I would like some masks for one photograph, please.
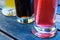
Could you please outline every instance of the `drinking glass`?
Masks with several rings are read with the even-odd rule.
[[[15,4],[15,0],[5,0],[5,5],[2,9],[2,14],[3,14],[7,16],[16,16]]]
[[[57,8],[58,0],[34,0],[34,9],[35,21],[34,27],[32,29],[32,33],[37,36],[43,38],[48,38],[53,37],[56,33],[55,22],[56,22],[55,18],[56,20],[56,12]]]
[[[34,14],[33,16],[34,10],[34,1],[32,0],[15,0],[16,8],[17,20],[19,23],[25,23],[23,24],[28,23],[32,23],[34,20]]]

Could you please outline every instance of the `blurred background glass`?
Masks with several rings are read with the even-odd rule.
[[[2,8],[2,14],[8,16],[16,16],[15,5],[15,0],[10,1],[12,0],[0,0],[0,8]]]

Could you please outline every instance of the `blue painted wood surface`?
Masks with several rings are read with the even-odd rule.
[[[34,24],[33,23],[29,24],[21,24],[16,21],[16,17],[10,17],[4,16],[1,12],[0,15],[0,29],[1,29],[7,33],[11,35],[19,40],[60,40],[60,32],[57,31],[57,33],[55,37],[46,39],[39,38],[32,34],[31,29],[32,28]],[[60,28],[60,25],[55,26],[59,28]],[[58,20],[56,24],[60,23]]]
[[[58,0],[58,4],[60,4],[60,0]]]
[[[0,40],[11,40],[13,39],[3,33],[1,31],[0,34]]]

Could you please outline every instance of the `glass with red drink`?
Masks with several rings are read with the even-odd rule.
[[[55,20],[56,12],[57,8],[58,0],[37,0],[39,1],[35,0],[34,0],[35,4],[34,2],[34,8],[35,20],[35,25],[32,29],[32,33],[37,36],[42,38],[46,38],[53,37],[55,35],[56,31],[55,24]]]

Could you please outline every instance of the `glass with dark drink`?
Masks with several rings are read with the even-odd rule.
[[[35,25],[32,29],[32,33],[37,36],[43,38],[49,38],[54,36],[56,32],[55,23],[56,19],[55,21],[57,7],[58,1],[59,0],[37,0],[39,1],[35,0],[34,1],[34,9],[35,21]]]
[[[34,21],[33,12],[34,14],[34,1],[32,0],[15,0],[16,9],[17,17],[17,21],[20,23],[30,23]]]

